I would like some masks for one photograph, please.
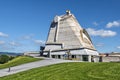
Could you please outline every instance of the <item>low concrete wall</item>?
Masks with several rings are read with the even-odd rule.
[[[93,58],[94,63],[95,62],[99,62],[99,57],[97,56]]]
[[[40,55],[40,53],[29,53],[27,54],[23,54],[27,56],[39,57]]]
[[[120,57],[118,56],[105,56],[107,57],[102,57],[102,62],[120,62]]]

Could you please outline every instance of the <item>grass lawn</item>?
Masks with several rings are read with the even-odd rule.
[[[31,62],[41,60],[40,58],[36,58],[25,56],[20,56],[18,57],[17,57],[14,59],[4,64],[0,64],[0,69],[7,68],[10,66],[12,66],[10,67],[18,65]]]
[[[79,63],[75,62],[77,63],[64,63],[52,65],[44,67],[32,69],[27,71],[22,72],[15,74],[0,78],[0,80],[120,80],[120,63],[89,63],[85,62],[83,63]]]

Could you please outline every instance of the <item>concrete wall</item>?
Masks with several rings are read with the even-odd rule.
[[[62,48],[62,46],[60,45],[54,45],[50,44],[52,45],[46,45],[45,50],[57,50]]]
[[[24,53],[24,55],[29,56],[37,57],[40,56],[40,53]]]
[[[99,57],[97,56],[93,58],[94,63],[95,62],[99,62]]]
[[[102,62],[120,62],[120,57],[118,56],[109,56],[105,57],[102,57]]]

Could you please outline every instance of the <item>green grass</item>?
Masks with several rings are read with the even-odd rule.
[[[7,68],[10,66],[13,67],[11,66],[16,66],[22,64],[31,62],[41,60],[40,58],[36,58],[25,56],[20,56],[18,57],[17,57],[10,61],[4,64],[0,64],[0,69]]]
[[[0,80],[120,80],[120,63],[89,63],[85,62],[87,63],[64,63],[52,65],[44,67],[32,69],[27,71],[22,72],[12,75],[11,75],[4,77],[0,78]]]

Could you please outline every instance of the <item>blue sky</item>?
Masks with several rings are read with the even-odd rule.
[[[81,26],[87,30],[90,35],[94,45],[96,49],[100,52],[120,52],[120,4],[120,0],[0,0],[0,51],[18,52],[35,51],[39,51],[39,46],[44,44],[46,40],[50,24],[55,15],[60,15],[64,14],[67,9],[71,10],[71,13],[73,13],[79,22]]]

